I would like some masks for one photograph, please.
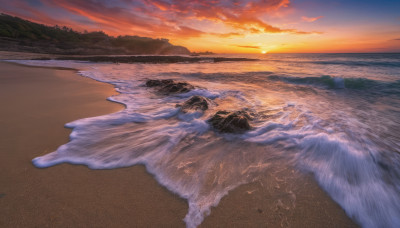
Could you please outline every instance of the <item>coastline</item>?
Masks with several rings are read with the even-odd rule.
[[[63,164],[45,169],[35,168],[31,161],[35,157],[48,153],[67,142],[71,130],[63,127],[68,122],[82,118],[110,113],[120,110],[124,106],[105,100],[116,92],[111,85],[78,76],[74,70],[64,70],[23,66],[10,63],[0,62],[1,71],[0,76],[1,94],[3,98],[1,115],[2,133],[0,139],[0,227],[108,227],[161,226],[184,227],[183,219],[187,211],[187,202],[159,185],[143,166],[139,166],[110,170],[91,170],[84,166]]]
[[[63,227],[76,225],[105,227],[110,226],[120,226],[124,227],[139,226],[159,227],[163,226],[184,227],[183,219],[187,212],[187,202],[159,185],[149,173],[141,166],[110,170],[91,170],[84,166],[63,164],[44,169],[37,169],[31,164],[31,159],[52,151],[68,141],[69,129],[61,128],[64,124],[77,119],[114,112],[122,109],[122,105],[104,100],[115,92],[111,85],[77,76],[75,70],[40,68],[0,62],[2,69],[4,64],[12,68],[26,69],[17,81],[11,82],[15,86],[38,87],[36,91],[40,91],[49,87],[54,89],[50,91],[52,103],[45,100],[46,95],[39,99],[36,92],[25,93],[25,98],[42,102],[39,106],[51,109],[47,111],[31,109],[34,113],[25,113],[21,110],[13,114],[22,113],[29,116],[23,116],[25,122],[20,123],[21,116],[12,115],[12,122],[4,121],[8,127],[3,135],[8,133],[16,125],[23,125],[1,143],[2,151],[9,149],[20,157],[11,163],[7,155],[1,163],[7,163],[8,167],[1,164],[0,169],[3,174],[0,179],[1,186],[8,186],[4,190],[0,189],[0,202],[5,202],[6,207],[0,210],[0,227],[28,226],[54,226]],[[301,227],[357,227],[345,214],[343,210],[324,193],[310,176],[296,175],[298,187],[296,205],[286,210],[284,201],[281,207],[278,200],[287,196],[282,197],[281,190],[264,187],[273,185],[267,174],[265,178],[256,182],[240,186],[224,197],[216,208],[212,208],[210,213],[199,227],[251,226],[286,227],[290,226]],[[73,97],[70,90],[61,97],[53,97],[65,83],[74,85],[77,92]],[[13,139],[15,144],[25,136],[23,146],[13,148]],[[36,70],[41,72],[40,76],[26,76]],[[20,98],[15,106],[14,110],[22,109]],[[2,103],[4,108],[12,101],[8,99]],[[40,130],[43,137],[31,136]],[[8,116],[2,116],[1,120],[8,120]],[[30,116],[39,122],[29,121]],[[35,142],[29,142],[29,138],[35,138]],[[15,172],[8,172],[18,166]],[[11,81],[16,78],[5,77]],[[71,101],[67,102],[58,99],[66,99]],[[29,143],[36,149],[30,149]],[[50,80],[56,78],[59,82]],[[0,80],[4,79],[0,73]],[[23,79],[29,81],[22,83]],[[57,135],[52,133],[57,130]]]

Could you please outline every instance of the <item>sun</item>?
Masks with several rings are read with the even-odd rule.
[[[261,51],[262,54],[266,54],[268,52],[264,50]]]

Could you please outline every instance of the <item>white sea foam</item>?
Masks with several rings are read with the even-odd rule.
[[[261,81],[262,76],[251,73],[257,80],[247,77],[244,68],[263,72],[271,69],[261,69],[260,62],[250,63],[219,64],[203,63],[205,70],[200,74],[198,64],[95,64],[67,61],[18,61],[27,64],[80,68],[80,75],[114,85],[120,94],[109,99],[127,105],[125,110],[108,115],[77,120],[65,125],[73,129],[69,143],[61,146],[54,152],[34,159],[33,163],[38,167],[46,167],[65,162],[85,165],[94,169],[108,169],[143,164],[159,183],[188,200],[189,210],[185,218],[187,227],[197,227],[210,212],[210,208],[217,205],[222,197],[239,185],[254,181],[274,165],[273,160],[280,159],[307,172],[312,172],[320,185],[346,212],[353,219],[364,227],[400,227],[400,173],[398,113],[375,109],[370,100],[377,99],[377,103],[383,102],[380,97],[368,96],[367,100],[359,94],[351,94],[347,97],[336,96],[334,91],[323,91],[324,88],[315,87],[312,93],[306,93],[303,86],[268,80],[269,72],[265,77],[265,82]],[[243,134],[220,134],[213,132],[206,120],[221,107],[232,110],[246,109],[254,112],[253,129]],[[188,93],[170,96],[156,95],[152,89],[143,87],[144,80],[149,78],[171,78],[189,82],[200,87]],[[204,112],[182,113],[175,105],[183,102],[194,94],[207,97],[215,102],[211,109]],[[350,73],[358,77],[358,72],[351,72],[351,67],[339,72],[327,72],[333,75],[336,88],[341,88],[344,83],[342,76]],[[318,69],[311,73],[304,69],[296,71],[313,75],[318,79],[322,73]],[[397,105],[397,100],[386,97],[392,106]],[[231,71],[240,72],[240,76],[227,73]],[[267,153],[261,148],[269,148]],[[365,77],[373,78],[372,74]],[[370,69],[375,73],[380,71]]]
[[[400,183],[396,182],[388,183],[386,171],[378,166],[376,161],[371,154],[377,153],[372,151],[365,151],[369,148],[362,148],[341,137],[324,134],[306,136],[300,143],[302,150],[297,156],[300,165],[305,169],[313,172],[321,186],[329,193],[331,197],[343,207],[348,215],[360,222],[363,227],[400,227]]]

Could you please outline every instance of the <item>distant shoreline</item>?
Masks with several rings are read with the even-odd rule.
[[[92,55],[79,55],[71,56],[51,54],[36,53],[26,52],[4,51],[0,51],[0,60],[71,60],[80,61],[101,62],[124,63],[189,63],[207,63],[226,62],[249,61],[259,61],[259,59],[247,58],[214,57],[209,56],[205,57],[199,56],[193,57],[189,56],[175,55],[122,55],[98,55],[100,56]]]
[[[59,57],[54,60],[76,60],[81,61],[102,62],[125,63],[180,63],[184,62],[195,63],[200,63],[204,62],[209,63],[217,62],[240,61],[258,61],[258,59],[244,58],[238,58],[216,57],[197,57],[175,56],[151,55],[142,55],[140,56],[89,56]],[[37,60],[50,60],[48,59],[41,58]]]

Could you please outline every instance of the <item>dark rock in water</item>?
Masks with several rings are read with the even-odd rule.
[[[165,80],[150,80],[146,81],[146,86],[149,87],[163,86],[165,85],[172,84],[173,82],[173,80],[169,79]]]
[[[209,123],[216,129],[221,132],[230,133],[237,133],[252,129],[249,123],[250,117],[248,113],[244,111],[237,111],[233,112],[225,111],[218,111],[213,117],[208,120]]]
[[[168,93],[183,93],[191,91],[191,90],[195,88],[191,85],[187,83],[183,82],[178,82],[180,83],[175,83],[167,84],[167,85],[162,87],[159,91],[161,92]]]
[[[183,93],[191,91],[193,88],[194,90],[194,86],[184,82],[174,82],[173,80],[169,79],[165,80],[150,80],[146,81],[146,86],[149,87],[158,87],[158,91],[164,93],[168,94],[173,93]]]
[[[208,109],[209,105],[209,101],[207,98],[200,96],[199,96],[195,95],[197,96],[192,96],[189,100],[185,101],[182,105],[177,105],[178,107],[180,106],[182,111],[185,112],[187,112],[191,110],[200,110],[204,111]]]

